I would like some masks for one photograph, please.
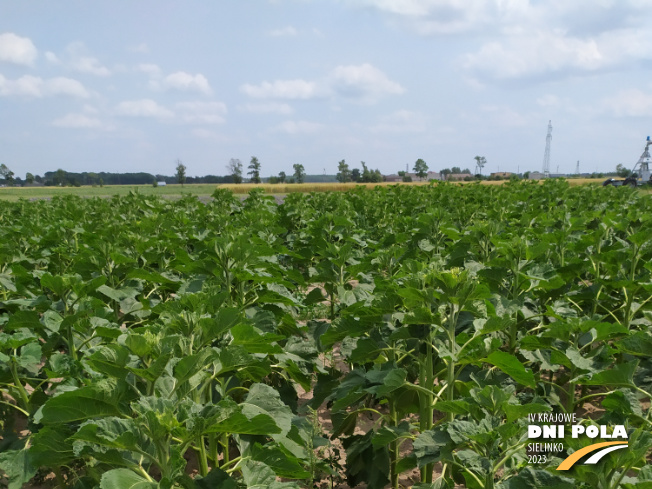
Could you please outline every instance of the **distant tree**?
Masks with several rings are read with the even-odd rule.
[[[186,166],[180,161],[182,160],[177,159],[176,164],[177,162],[176,169],[176,175],[175,175],[177,182],[181,184],[183,186],[186,181]]]
[[[451,169],[447,168],[445,168],[441,170],[440,173],[445,178],[452,173]]]
[[[363,169],[360,177],[360,181],[366,183],[374,183],[383,181],[382,175],[378,169],[374,170],[369,169],[364,161],[361,161],[361,165]]]
[[[364,183],[367,183],[371,182],[371,173],[367,167],[366,163],[363,161],[361,161],[362,171],[360,181]]]
[[[98,183],[100,187],[103,187],[104,185],[104,181],[102,177],[100,177]]]
[[[358,168],[354,168],[351,173],[351,178],[353,182],[360,182],[361,180],[361,176],[360,171]]]
[[[483,156],[475,156],[474,158],[476,161],[476,168],[480,169],[478,174],[481,175],[482,169],[486,163],[486,158]]]
[[[421,179],[425,178],[427,175],[428,170],[428,166],[424,160],[422,159],[418,159],[415,163],[413,169],[414,173]]]
[[[65,184],[66,180],[66,172],[62,169],[58,169],[55,173],[53,180],[54,184],[59,186],[63,186]]]
[[[279,183],[285,183],[286,179],[286,173],[283,171],[281,171],[278,176]]]
[[[87,175],[87,183],[95,187],[98,177],[97,173],[91,172],[90,171]]]
[[[231,158],[227,167],[229,172],[232,177],[235,184],[239,184],[242,183],[242,168],[243,170],[242,164],[240,160],[236,158]]]
[[[39,175],[35,175],[35,181],[39,183],[42,183],[43,182],[43,178]]]
[[[465,168],[459,173],[466,173],[471,174],[471,170],[469,168]]]
[[[251,183],[255,183],[257,184],[261,182],[260,175],[260,171],[261,165],[258,159],[254,156],[252,156],[248,168],[250,171],[246,174],[251,175],[250,180]]]
[[[294,171],[294,179],[298,184],[303,183],[305,176],[305,170],[303,165],[301,164],[295,164],[293,165]]]
[[[525,179],[529,179],[530,173],[530,171],[526,171],[525,173],[524,171],[523,178]]]
[[[619,177],[621,177],[626,178],[630,176],[632,172],[621,164],[618,164],[616,168],[616,172]]]
[[[343,158],[338,164],[338,172],[336,176],[337,181],[344,183],[351,181],[351,172],[348,164],[347,164]]]
[[[412,182],[412,177],[404,172],[403,171],[402,181],[407,183],[408,182]]]
[[[26,175],[25,180],[28,184],[32,184],[33,183],[35,178],[33,174],[29,172],[27,172]]]
[[[4,164],[0,164],[0,175],[4,180],[5,183],[10,186],[14,184],[14,172],[12,171],[3,163]]]
[[[460,167],[455,166],[451,168],[451,173],[455,174],[459,174],[463,172],[462,171]]]

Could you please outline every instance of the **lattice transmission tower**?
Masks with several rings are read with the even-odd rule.
[[[550,174],[550,151],[552,136],[552,128],[551,121],[549,121],[547,133],[545,150],[543,164],[543,168],[544,178],[549,178]]]

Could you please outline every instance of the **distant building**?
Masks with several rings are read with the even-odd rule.
[[[467,178],[472,178],[473,176],[469,173],[451,173],[450,175],[449,173],[447,179],[450,181],[459,181],[464,180]]]
[[[157,186],[166,186],[166,182],[164,181],[158,181],[157,184]]]
[[[393,182],[393,183],[402,181],[403,177],[397,174],[391,174],[389,175],[384,175],[384,181],[389,182]]]
[[[440,180],[444,180],[441,174],[433,171],[429,171],[424,179],[419,178],[415,173],[406,173],[405,175],[409,177],[414,181],[421,181]],[[384,176],[384,181],[389,182],[403,182],[403,176],[396,174],[392,174]]]
[[[490,177],[506,178],[510,178],[513,174],[512,172],[492,172],[490,175]]]
[[[426,180],[443,180],[441,173],[432,171],[430,171],[427,173]]]
[[[533,180],[539,180],[544,178],[544,173],[536,171],[532,171],[534,172],[529,172],[529,174],[528,179]]]

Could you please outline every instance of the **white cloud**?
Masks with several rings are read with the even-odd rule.
[[[560,99],[556,95],[548,94],[537,99],[536,102],[539,106],[546,108],[551,107],[559,107],[560,103]]]
[[[132,117],[149,117],[161,119],[168,119],[173,117],[174,113],[168,109],[160,105],[156,102],[150,99],[139,99],[141,100],[123,101],[116,106],[115,113],[118,115]]]
[[[292,135],[305,134],[312,134],[320,131],[325,127],[321,124],[307,121],[285,121],[272,129],[272,132],[281,132]]]
[[[23,96],[42,97],[42,88],[43,80],[39,77],[28,75],[23,76],[16,80],[9,80],[0,74],[0,96],[9,96],[16,95]]]
[[[358,99],[362,101],[372,102],[383,96],[393,94],[400,94],[405,91],[401,85],[391,80],[379,69],[367,63],[360,65],[337,66],[331,73],[329,77],[329,84],[335,92],[343,96]]]
[[[18,95],[16,96],[38,97],[64,95],[83,98],[89,98],[89,93],[79,81],[73,79],[62,77],[57,77],[45,80],[39,77],[29,75],[25,75],[15,80],[9,80],[0,74],[0,95],[5,96]]]
[[[405,89],[399,84],[389,79],[382,71],[370,64],[366,63],[358,65],[339,66],[332,70],[327,76],[320,80],[312,81],[302,79],[284,80],[277,80],[273,82],[263,81],[260,85],[245,84],[240,87],[241,91],[252,98],[271,99],[305,100],[332,95],[340,95],[360,102],[371,103],[386,95],[403,93]]]
[[[316,97],[318,94],[317,83],[300,79],[292,80],[277,80],[273,82],[264,81],[259,85],[246,84],[241,87],[241,91],[247,95],[254,98],[270,98],[293,99],[308,99]]]
[[[273,114],[288,115],[293,113],[293,110],[291,106],[285,103],[270,102],[266,103],[251,104],[253,103],[245,104],[242,108],[243,111],[259,114]]]
[[[59,95],[59,94],[85,98],[89,98],[89,93],[79,81],[70,78],[62,77],[57,77],[44,81],[44,93],[47,95]]]
[[[411,32],[431,36],[447,36],[464,34],[467,45],[478,41],[482,43],[480,47],[461,57],[459,65],[478,80],[517,80],[523,78],[557,78],[606,70],[629,68],[641,60],[647,62],[652,60],[652,34],[645,20],[652,4],[651,0],[547,0],[543,2],[531,0],[342,0],[350,5],[373,9],[382,13],[392,22],[397,22]]]
[[[115,114],[122,116],[135,117],[147,117],[193,125],[210,125],[221,124],[225,122],[225,117],[228,111],[226,105],[221,102],[210,102],[198,101],[182,102],[175,104],[174,110],[165,107],[150,99],[142,99],[140,100],[124,101],[118,104],[114,110]]]
[[[635,89],[630,89],[621,91],[614,96],[604,99],[601,103],[602,110],[611,114],[617,117],[648,117],[652,111],[652,94]]]
[[[564,37],[563,33],[543,32],[539,31],[522,36],[516,36],[507,41],[491,42],[484,45],[478,53],[466,55],[463,62],[463,67],[476,73],[481,77],[486,76],[495,79],[509,79],[526,77],[569,70],[582,71],[595,71],[610,65],[615,60],[610,60],[594,38],[585,40]]]
[[[111,71],[100,63],[96,58],[88,56],[84,56],[76,59],[71,63],[72,68],[80,72],[85,73],[92,74],[98,76],[109,76],[111,73]]]
[[[197,138],[209,141],[213,143],[228,143],[233,142],[225,135],[216,131],[203,128],[195,128],[190,131],[191,135]]]
[[[63,117],[53,121],[52,125],[56,127],[67,128],[98,128],[103,125],[99,119],[82,114],[74,113],[69,113]]]
[[[181,122],[189,124],[220,124],[225,122],[225,117],[227,113],[227,108],[225,104],[221,102],[199,102],[184,102],[176,104],[177,112]]]
[[[460,65],[474,75],[477,79],[504,80],[539,77],[564,76],[618,69],[629,66],[635,66],[640,60],[652,60],[652,33],[646,30],[624,29],[607,32],[594,36],[575,37],[560,29],[550,30],[534,29],[527,32],[519,30],[498,40],[486,43],[475,53],[463,56]]]
[[[141,43],[137,45],[129,47],[129,51],[142,54],[147,54],[151,51],[146,43]]]
[[[47,51],[46,53],[45,51],[45,57],[47,61],[53,64],[60,64],[61,62],[57,55],[51,51]]]
[[[273,37],[293,37],[298,35],[298,30],[291,26],[286,26],[286,27],[269,31],[269,35]]]
[[[66,56],[67,64],[73,69],[80,72],[104,77],[111,75],[111,71],[106,67],[100,63],[98,59],[88,54],[88,50],[84,44],[80,42],[76,42],[68,45],[66,49]]]
[[[406,110],[399,110],[389,115],[382,117],[379,123],[371,127],[369,131],[376,133],[414,133],[426,131],[426,118],[422,114]]]
[[[216,138],[218,134],[213,131],[201,128],[196,128],[191,131],[192,134],[196,137],[203,139],[211,139]]]
[[[508,22],[522,23],[524,19],[531,15],[533,8],[528,0],[350,0],[351,4],[375,8],[383,12],[394,16],[408,23],[411,30],[423,35],[438,35],[463,33],[499,27]]]
[[[642,25],[650,6],[650,0],[575,0],[571,2],[564,0],[547,0],[543,2],[531,0],[343,0],[351,5],[375,9],[388,15],[390,19],[399,21],[407,25],[410,31],[423,35],[444,35],[465,33],[485,35],[489,33],[504,35],[519,30],[526,32],[530,30],[555,27],[565,30],[572,36],[590,33],[596,35],[608,31],[620,29],[627,25],[638,23]]]
[[[13,33],[4,33],[0,35],[0,61],[29,66],[33,66],[38,54],[36,47],[29,38],[19,36]]]
[[[213,92],[207,79],[202,73],[192,74],[182,71],[175,72],[163,77],[163,71],[158,65],[150,63],[138,64],[137,70],[146,74],[150,77],[149,86],[152,90],[160,91],[173,89],[174,90],[197,92],[210,96]]]
[[[157,77],[161,76],[162,71],[160,67],[159,66],[155,64],[151,64],[143,63],[144,64],[139,64],[137,70],[147,74],[153,77]]]
[[[99,112],[99,110],[95,107],[92,106],[88,104],[84,104],[83,109],[84,112],[88,114],[98,114]]]
[[[480,107],[480,111],[484,112],[486,115],[482,116],[483,119],[490,122],[495,125],[511,127],[520,127],[527,126],[530,122],[527,117],[507,106],[489,105]]]
[[[179,71],[166,76],[161,83],[161,87],[168,89],[176,89],[184,91],[196,91],[208,95],[212,94],[212,90],[205,76],[201,74],[192,75],[183,71]]]

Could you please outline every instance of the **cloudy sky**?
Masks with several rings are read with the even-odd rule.
[[[578,159],[581,171],[609,171],[621,162],[630,168],[636,162],[652,129],[652,0],[249,0],[227,1],[115,0],[25,1],[11,0],[0,3],[0,160],[21,177],[61,168],[70,171],[140,171],[173,175],[176,159],[182,159],[190,175],[225,174],[229,158],[239,158],[246,166],[253,155],[259,158],[264,176],[291,171],[293,163],[302,163],[309,174],[336,173],[337,162],[344,159],[354,168],[361,160],[387,174],[399,171],[422,157],[433,170],[454,166],[474,168],[474,155],[486,156],[486,171],[542,170],[548,121],[552,119],[551,171],[574,172]]]

